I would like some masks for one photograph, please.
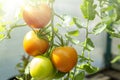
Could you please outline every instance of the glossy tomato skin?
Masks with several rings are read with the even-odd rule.
[[[53,80],[49,77],[51,77],[54,71],[54,68],[51,61],[49,61],[51,60],[47,58],[42,56],[37,56],[35,57],[34,57],[30,63],[30,73],[33,78],[35,78],[35,80]]]
[[[49,22],[51,19],[51,14],[52,16],[51,9],[47,4],[42,4],[38,6],[25,6],[23,9],[23,18],[24,20],[30,27],[35,28],[42,28],[46,26]]]
[[[23,43],[23,47],[24,49],[29,55],[34,56],[35,56],[45,53],[49,47],[49,42],[46,40],[39,38],[38,37],[34,31],[29,31],[24,37]]]
[[[77,59],[77,54],[76,50],[72,47],[66,46],[62,47],[58,47],[53,50],[51,58],[52,58],[52,61],[57,70],[61,71],[62,72],[68,72],[76,65],[77,61],[78,57]]]

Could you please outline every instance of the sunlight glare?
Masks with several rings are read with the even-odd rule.
[[[13,20],[17,15],[18,17],[18,13],[20,12],[20,10],[24,4],[24,1],[22,0],[11,0],[13,1],[9,0],[5,0],[2,5],[2,8],[4,12],[5,13],[3,17],[3,21],[15,21]]]
[[[10,12],[16,10],[16,9],[21,7],[24,3],[23,0],[11,0],[13,1],[9,0],[6,0],[3,6],[3,10],[6,12]]]

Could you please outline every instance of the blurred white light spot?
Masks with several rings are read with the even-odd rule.
[[[16,9],[17,8],[21,7],[23,4],[24,3],[23,0],[11,0],[13,1],[9,0],[6,0],[3,6],[4,11],[6,12],[10,12]]]
[[[4,16],[4,20],[3,21],[9,20],[13,20],[14,18],[15,16],[16,18],[16,14],[21,10],[19,9],[23,6],[24,2],[23,0],[11,0],[13,1],[9,0],[5,0],[2,5],[2,8],[5,13]]]

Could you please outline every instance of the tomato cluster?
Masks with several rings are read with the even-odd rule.
[[[30,63],[30,73],[32,77],[36,80],[50,80],[55,77],[58,75],[56,74],[61,74],[63,76],[68,72],[73,69],[77,62],[77,54],[76,50],[72,47],[68,46],[62,46],[50,48],[48,47],[53,46],[55,45],[50,45],[49,40],[42,38],[38,35],[36,34],[40,31],[37,31],[43,28],[50,22],[52,14],[52,11],[50,7],[46,4],[42,4],[36,7],[34,6],[28,6],[23,9],[23,18],[24,20],[28,25],[29,26],[35,30],[33,30],[28,32],[25,36],[23,42],[23,47],[26,53],[29,55],[34,57]],[[51,55],[49,55],[49,58],[43,55],[44,54],[48,52],[48,50]]]

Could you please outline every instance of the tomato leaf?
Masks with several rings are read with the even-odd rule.
[[[27,76],[30,72],[30,64],[29,62],[25,69],[25,73]]]
[[[93,29],[93,33],[96,35],[100,33],[106,29],[107,25],[103,23],[98,23]]]
[[[110,2],[112,3],[114,8],[115,8],[117,16],[117,19],[115,20],[120,20],[120,1],[118,0],[111,0]]]
[[[63,77],[67,74],[66,73],[58,71],[53,78],[56,79],[58,79]]]
[[[102,9],[104,17],[103,15],[102,18],[103,22],[106,22],[108,24],[109,23],[110,24],[112,22],[116,21],[117,17],[116,11],[113,9],[115,8],[107,7],[107,10],[106,8],[104,9],[105,8]]]
[[[120,34],[114,33],[115,32],[111,33],[110,32],[111,37],[113,37],[120,38]]]
[[[120,61],[120,56],[116,56],[111,62],[112,63],[114,63],[118,61],[119,59]]]
[[[6,36],[5,35],[0,33],[0,39],[2,39]]]
[[[80,43],[79,40],[73,38],[67,34],[65,34],[65,35],[68,40],[69,41],[74,44],[76,45]]]
[[[120,43],[118,46],[118,49],[120,49]]]
[[[80,65],[80,69],[85,70],[87,73],[92,74],[98,71],[100,69],[96,67],[95,67],[88,63],[86,64],[84,64]]]
[[[83,0],[83,4],[81,4],[80,8],[84,16],[84,18],[88,19],[89,20],[93,20],[95,18],[96,12],[95,7],[96,9],[96,5],[92,4],[95,2],[92,0]]]
[[[72,43],[77,45],[78,43],[79,45],[79,40],[73,39],[71,39]]]
[[[78,36],[79,34],[79,30],[76,30],[68,32],[68,35],[73,36]]]
[[[58,28],[55,27],[54,30],[55,33],[58,33]]]
[[[22,77],[18,76],[16,76],[17,80],[24,80]]]
[[[5,26],[1,25],[0,26],[0,32],[6,31],[5,30]]]
[[[114,30],[110,29],[106,29],[106,30],[111,36],[112,37],[120,38],[120,33],[116,33]]]
[[[85,74],[85,72],[83,71],[81,72],[80,72],[75,76],[75,80],[84,80]]]
[[[87,38],[83,44],[84,45],[86,50],[90,51],[94,49],[95,46],[94,45],[91,39],[89,38]]]
[[[84,56],[79,55],[80,60],[78,61],[81,63],[90,61],[88,62],[93,62],[95,61],[90,58],[88,58]]]
[[[69,80],[69,78],[67,77],[65,78],[63,79],[65,80]]]
[[[99,69],[98,68],[91,65],[84,65],[84,69],[85,69],[87,73],[92,74],[98,71]]]
[[[5,37],[5,26],[4,26],[0,24],[0,40],[4,39]]]
[[[120,24],[120,20],[114,22],[115,25],[119,25]]]
[[[74,17],[73,16],[73,21],[75,25],[79,28],[82,28],[83,26],[82,27],[81,22],[78,18]]]
[[[120,20],[120,7],[119,5],[116,9],[117,15],[117,20]]]
[[[62,27],[62,24],[58,23],[57,22],[55,26],[60,27]]]

